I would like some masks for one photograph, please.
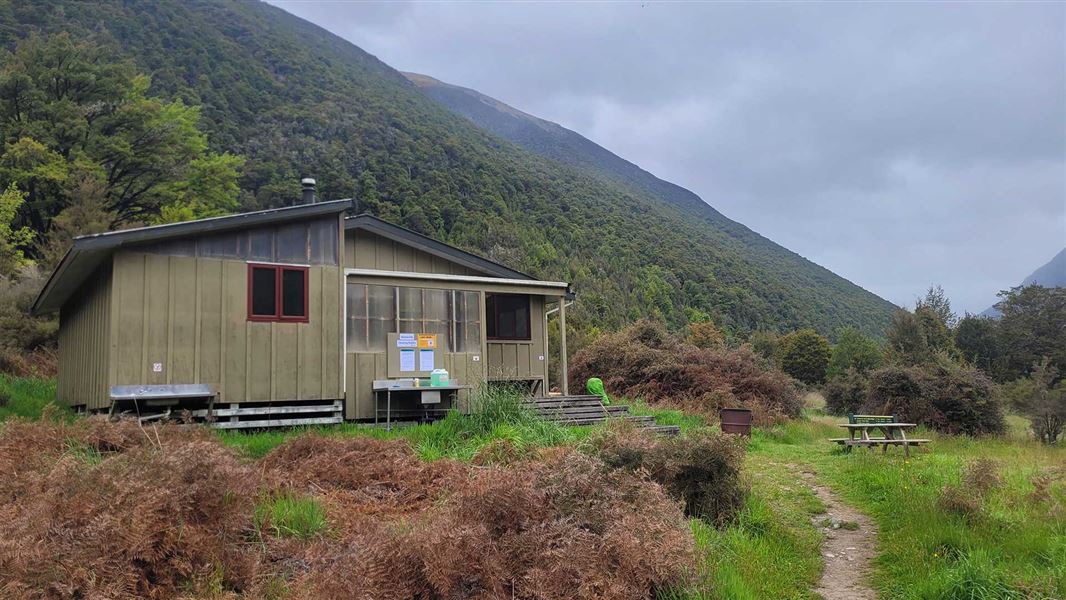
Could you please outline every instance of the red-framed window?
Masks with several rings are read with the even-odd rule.
[[[309,267],[250,263],[248,267],[248,321],[308,322],[309,290]]]
[[[492,340],[531,340],[530,313],[530,299],[528,295],[492,294],[486,294],[486,338]]]

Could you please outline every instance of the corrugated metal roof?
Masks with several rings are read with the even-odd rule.
[[[340,213],[351,207],[351,199],[332,201],[265,210],[177,223],[115,231],[75,237],[71,247],[51,275],[35,301],[31,313],[36,314],[57,311],[81,284],[107,260],[115,250],[123,246],[241,229]]]

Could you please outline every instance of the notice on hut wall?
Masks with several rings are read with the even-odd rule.
[[[433,349],[423,349],[419,351],[419,371],[431,371],[435,370],[434,361],[435,354]]]
[[[397,348],[416,348],[418,345],[418,340],[416,334],[412,333],[398,333],[396,344]]]
[[[436,334],[417,334],[417,348],[436,348],[437,336]]]
[[[411,372],[415,371],[415,350],[411,349],[401,349],[399,352],[399,370],[402,372]]]

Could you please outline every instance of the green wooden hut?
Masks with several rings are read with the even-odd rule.
[[[429,376],[426,366],[446,369],[463,387],[510,381],[542,396],[549,389],[547,313],[556,311],[565,325],[566,299],[571,296],[566,283],[541,280],[367,214],[348,217],[351,201],[310,202],[297,206],[77,237],[32,306],[35,313],[59,312],[59,401],[84,411],[134,410],[145,415],[188,410],[229,428],[376,419],[381,401],[374,382]],[[422,359],[415,365],[404,351],[409,344]],[[565,333],[557,351],[565,374]],[[564,394],[568,392],[565,376],[556,384]]]

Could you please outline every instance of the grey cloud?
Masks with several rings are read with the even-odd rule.
[[[1066,245],[1066,5],[1059,3],[654,4],[472,3],[276,3],[342,36],[395,67],[420,72],[491,95],[518,108],[569,127],[656,174],[689,188],[727,215],[896,303],[909,303],[931,283],[942,283],[960,310],[980,311],[995,299],[995,292],[1018,281]]]

